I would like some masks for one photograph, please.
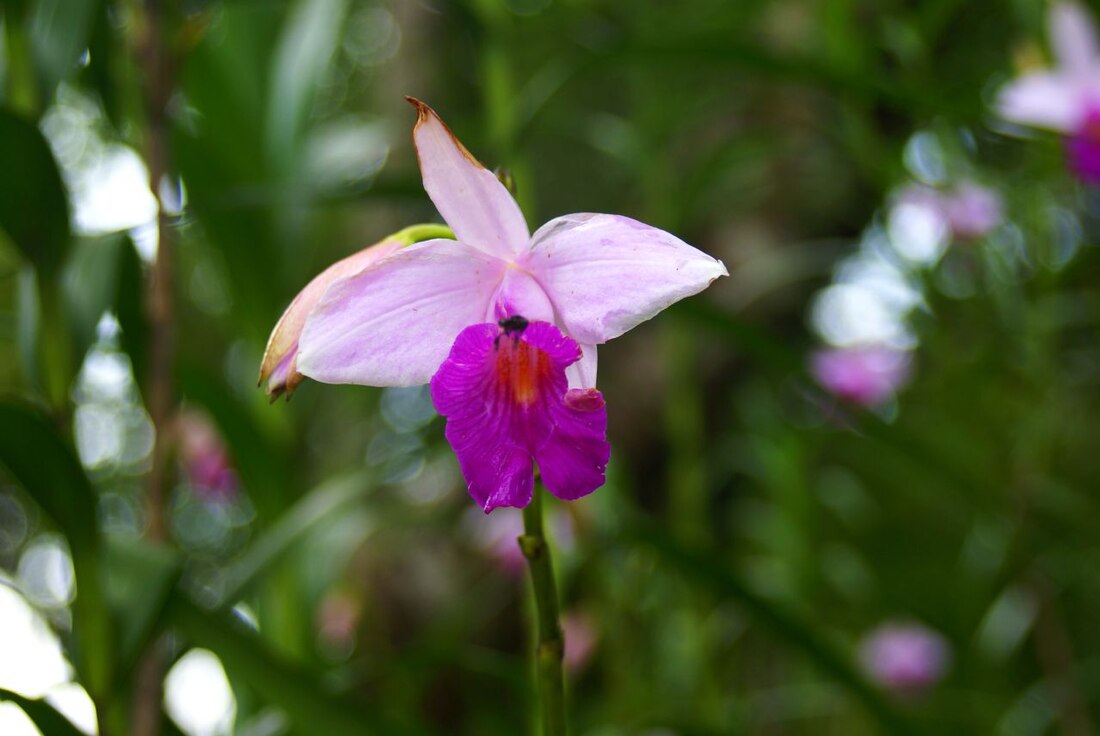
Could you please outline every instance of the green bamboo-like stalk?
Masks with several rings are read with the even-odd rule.
[[[559,620],[559,608],[551,555],[544,532],[540,488],[536,486],[531,503],[523,510],[524,534],[517,539],[530,569],[536,609],[537,631],[536,656],[537,688],[543,736],[564,736],[567,732],[566,725],[563,668],[564,638]]]

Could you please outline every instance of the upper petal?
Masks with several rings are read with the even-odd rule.
[[[1070,1],[1054,2],[1049,9],[1049,19],[1052,50],[1057,57],[1059,65],[1069,75],[1082,78],[1087,78],[1096,74],[1097,66],[1100,61],[1100,46],[1098,42],[1096,29],[1091,16],[1079,3]]]
[[[996,101],[996,108],[999,115],[1010,122],[1068,133],[1074,131],[1079,125],[1085,111],[1085,97],[1079,84],[1066,75],[1049,72],[1033,72],[1020,77],[1001,88]]]
[[[351,383],[379,386],[406,386],[427,383],[441,364],[457,334],[469,324],[483,321],[492,297],[500,283],[505,263],[459,241],[433,240],[407,248],[353,276],[331,286],[307,320],[300,342],[298,369],[307,376],[327,383]]]
[[[716,278],[729,273],[722,263],[666,232],[626,217],[606,214],[573,214],[551,220],[535,232],[530,250],[523,263],[546,290],[566,331],[583,343],[601,343],[620,335],[677,301],[702,290]]]
[[[434,110],[411,96],[408,101],[416,107],[418,116],[413,136],[425,189],[445,221],[454,231],[458,240],[489,253],[509,258],[520,251],[529,241],[529,230],[517,203],[493,173],[480,164],[451,132]]]

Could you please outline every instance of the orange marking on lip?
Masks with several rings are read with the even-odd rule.
[[[529,344],[504,335],[497,345],[496,370],[499,383],[507,389],[510,397],[514,402],[522,406],[529,406],[537,401],[541,383],[550,373],[550,357],[543,351]]]

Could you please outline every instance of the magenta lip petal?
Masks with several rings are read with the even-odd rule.
[[[610,455],[610,447],[606,439],[607,416],[605,403],[599,392],[594,389],[574,390],[567,391],[564,401],[551,405],[554,428],[549,438],[537,452],[536,456],[544,484],[551,493],[564,500],[574,500],[590,493],[604,484],[606,468]]]
[[[576,499],[602,486],[610,448],[606,440],[606,409],[602,396],[594,389],[569,391],[564,369],[581,358],[580,346],[550,323],[532,321],[520,335],[503,334],[501,328],[491,323],[468,326],[457,336],[450,353],[431,380],[431,394],[437,410],[447,419],[446,436],[458,458],[470,494],[487,513],[499,506],[525,506],[531,501],[535,458],[548,490],[563,499]]]

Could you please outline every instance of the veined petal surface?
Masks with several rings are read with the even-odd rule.
[[[569,390],[564,369],[580,359],[580,345],[547,322],[532,322],[520,331],[507,331],[494,324],[476,324],[460,332],[446,360],[431,381],[431,394],[437,410],[447,419],[446,436],[458,458],[470,494],[486,513],[500,506],[525,506],[532,498],[534,462],[538,463],[547,490],[564,499],[576,499],[603,485],[610,448],[606,439],[606,408],[601,395],[595,389]]]
[[[413,98],[407,98],[417,109],[418,118],[412,133],[425,189],[443,218],[453,230],[458,240],[483,251],[504,258],[512,257],[526,245],[530,237],[528,227],[516,201],[495,175],[476,160],[428,105]]]
[[[350,383],[379,386],[407,386],[427,383],[448,354],[448,350],[458,333],[469,324],[482,322],[502,278],[505,266],[504,262],[466,244],[449,240],[432,240],[409,247],[330,287],[307,321],[299,344],[298,369],[310,378],[327,383]]]
[[[530,250],[521,262],[542,285],[557,311],[559,322],[568,333],[583,343],[603,343],[624,333],[681,299],[701,291],[715,279],[728,273],[722,263],[664,231],[623,216],[585,213],[559,217],[543,225],[533,236]]]

